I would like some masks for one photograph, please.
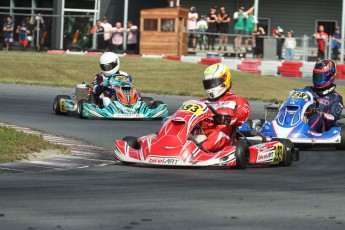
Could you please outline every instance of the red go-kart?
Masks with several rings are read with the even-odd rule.
[[[290,140],[277,138],[266,143],[264,135],[261,142],[254,142],[247,140],[246,135],[238,132],[231,137],[231,144],[220,151],[214,152],[210,152],[203,150],[200,144],[207,138],[203,133],[200,123],[203,121],[212,121],[214,115],[217,113],[211,105],[195,100],[191,100],[186,102],[170,117],[166,120],[158,133],[144,136],[139,138],[128,136],[120,140],[115,140],[115,159],[127,164],[135,163],[142,164],[158,165],[177,166],[225,166],[243,169],[252,164],[264,164],[290,166],[294,160],[298,159],[297,155],[298,151]],[[252,135],[258,135],[257,133]]]

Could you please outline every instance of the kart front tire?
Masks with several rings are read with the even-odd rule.
[[[280,166],[288,167],[291,166],[293,161],[294,157],[295,154],[299,154],[298,153],[294,151],[298,151],[295,148],[293,143],[288,139],[272,138],[271,142],[272,141],[279,141],[284,146],[283,151],[283,158],[282,162],[279,163]]]
[[[341,142],[340,143],[336,145],[336,148],[340,150],[345,150],[345,127],[343,127],[345,126],[341,127],[341,131],[340,134],[341,138]]]
[[[151,107],[151,109],[156,109],[157,108],[162,104],[164,104],[164,102],[160,101],[153,101]]]
[[[139,143],[137,138],[132,136],[127,136],[122,139],[122,140],[126,142],[128,145],[129,146],[134,149],[139,150],[140,148],[140,143]]]
[[[245,169],[248,167],[249,163],[249,157],[250,155],[248,142],[245,140],[239,139],[238,142],[234,142],[233,144],[236,148],[235,153],[236,162],[236,166],[234,166],[234,168],[239,169]]]
[[[87,100],[85,99],[83,99],[79,101],[78,104],[77,109],[77,113],[80,119],[87,119],[87,117],[83,115],[84,105],[84,103],[87,103]]]
[[[65,115],[68,113],[64,111],[61,111],[61,99],[63,99],[70,100],[71,98],[70,96],[66,95],[57,95],[54,100],[53,104],[53,108],[54,112],[58,115]]]

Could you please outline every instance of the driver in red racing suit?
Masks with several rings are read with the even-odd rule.
[[[203,85],[207,96],[208,97],[200,100],[212,106],[218,114],[213,117],[213,121],[203,121],[201,125],[207,138],[200,146],[205,150],[211,152],[215,152],[220,150],[231,143],[230,137],[239,125],[240,126],[250,117],[251,109],[246,99],[236,96],[234,92],[230,90],[231,88],[231,74],[229,68],[225,65],[220,63],[209,66],[204,72]]]

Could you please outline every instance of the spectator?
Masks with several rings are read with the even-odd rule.
[[[113,34],[112,37],[112,46],[113,46],[115,50],[123,50],[123,35],[124,29],[121,22],[116,22],[115,27],[111,29]]]
[[[253,34],[257,29],[257,25],[258,21],[256,17],[256,16],[253,15],[253,10],[249,11],[248,10],[248,14],[246,18],[246,22],[244,30],[245,30],[245,35],[247,35],[246,39],[245,40],[245,47],[248,52],[248,48],[249,38],[252,37],[252,47],[255,47],[255,38],[253,35]]]
[[[213,50],[214,50],[215,36],[216,38],[215,33],[217,33],[217,21],[218,21],[216,13],[216,7],[211,7],[210,12],[207,16],[208,29],[207,32],[209,33],[208,36],[208,45],[207,49],[209,50],[211,45],[212,49]]]
[[[7,21],[8,22],[4,23],[3,30],[4,33],[5,31],[5,40],[7,51],[9,50],[9,46],[13,41],[13,35],[14,25],[12,21],[12,17],[11,16],[7,16]]]
[[[285,60],[290,61],[294,60],[294,51],[296,47],[296,40],[293,36],[293,32],[294,31],[290,30],[288,31],[287,32],[287,37],[286,37],[284,42],[285,54]]]
[[[200,50],[202,50],[202,46],[204,46],[204,49],[206,49],[207,41],[207,37],[205,33],[207,31],[208,27],[206,20],[205,22],[205,17],[206,16],[202,15],[197,23],[197,28],[196,26],[197,31],[198,43],[200,47]]]
[[[96,33],[97,39],[97,48],[101,50],[103,50],[105,49],[104,32],[104,27],[102,26],[102,22],[99,18],[96,22],[96,25],[94,25],[92,34],[95,33]]]
[[[318,32],[314,33],[313,36],[316,39],[318,47],[318,55],[317,53],[319,60],[320,60],[324,59],[326,46],[326,42],[328,38],[328,34],[325,32],[324,31],[324,27],[323,25],[319,25],[318,30]]]
[[[137,35],[138,27],[135,25],[130,21],[128,21],[127,24],[127,49],[128,51],[132,51],[136,52],[137,48]]]
[[[218,15],[218,21],[220,24],[220,31],[221,35],[219,37],[219,46],[218,50],[221,50],[223,44],[224,46],[224,51],[228,50],[227,49],[228,38],[229,30],[230,18],[228,14],[225,10],[225,7],[223,6],[221,7],[220,8],[220,12]]]
[[[340,54],[339,50],[341,47],[341,38],[340,29],[341,28],[337,27],[335,28],[335,32],[332,37],[332,45],[331,43],[332,49],[332,59],[334,60],[338,60],[339,58],[339,54]]]
[[[196,11],[196,7],[192,6],[191,8],[190,6],[190,10],[188,14],[188,23],[187,25],[188,29],[189,41],[192,41],[188,43],[191,44],[192,44],[192,48],[195,49],[196,45],[196,26],[198,18],[198,13]]]
[[[283,33],[283,29],[279,26],[274,31],[276,32],[272,35],[277,39],[277,49],[276,51],[277,57],[279,60],[283,59],[282,56],[282,49],[284,44],[285,38]]]
[[[102,26],[104,30],[104,34],[103,34],[105,50],[108,51],[109,51],[112,45],[112,29],[113,29],[112,25],[108,22],[107,17],[103,17],[103,21],[100,25]]]
[[[254,6],[249,9],[249,10],[245,12],[245,8],[244,7],[240,7],[237,13],[236,11],[233,16],[234,22],[234,27],[236,36],[234,42],[235,46],[235,50],[236,50],[240,49],[242,42],[242,35],[244,35],[245,30],[245,18],[247,17],[248,13],[254,9]]]
[[[35,44],[36,42],[37,50],[40,50],[40,43],[41,39],[44,32],[45,27],[44,24],[45,23],[43,18],[40,12],[36,16],[32,16],[30,20],[30,24],[32,24],[34,28],[33,30],[33,34],[35,34],[34,41]]]
[[[26,23],[25,26],[29,32],[27,35],[28,35],[27,38],[28,42],[28,46],[33,46],[34,42],[33,44],[33,36],[34,26],[35,25],[31,24],[31,21],[29,17],[25,19]]]
[[[254,57],[259,58],[263,58],[263,54],[264,38],[263,36],[267,35],[263,27],[259,26],[255,32],[253,34],[255,37],[255,41],[256,45],[254,49]]]
[[[28,34],[30,34],[29,28],[27,28],[27,24],[25,19],[23,19],[22,22],[22,24],[17,26],[16,33],[19,34],[19,43],[21,43],[24,49],[25,48],[28,46]]]

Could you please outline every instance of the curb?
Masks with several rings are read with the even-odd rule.
[[[61,145],[65,146],[71,150],[72,154],[65,157],[56,157],[38,160],[30,161],[21,161],[5,163],[0,164],[0,173],[10,173],[29,172],[29,173],[46,171],[59,170],[64,170],[103,166],[116,163],[115,162],[113,155],[109,154],[109,150],[80,141],[68,139],[56,135],[52,135],[37,131],[33,129],[15,125],[0,123],[0,126],[6,126],[11,127],[19,131],[26,133],[38,135],[42,135],[44,140],[48,141],[52,143]]]

